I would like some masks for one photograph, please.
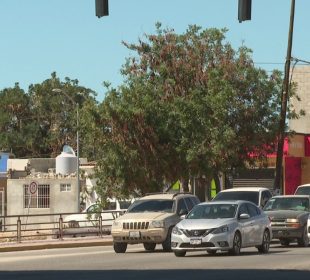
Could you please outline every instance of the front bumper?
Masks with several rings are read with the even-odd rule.
[[[171,239],[171,247],[173,251],[191,251],[214,250],[228,251],[232,248],[233,240],[233,233],[226,232],[224,233],[214,234],[210,233],[206,236],[194,237],[188,237],[182,233],[182,235],[172,234]]]
[[[114,242],[123,242],[131,244],[144,243],[161,243],[165,241],[167,236],[168,231],[164,228],[155,228],[144,230],[116,230],[112,228],[112,230],[111,234]]]
[[[297,228],[279,227],[274,227],[273,225],[272,230],[273,238],[276,239],[287,238],[292,239],[297,238],[301,238],[303,234],[303,227]]]

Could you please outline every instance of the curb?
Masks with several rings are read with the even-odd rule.
[[[70,241],[50,242],[46,241],[46,242],[26,244],[21,243],[19,244],[11,244],[13,245],[7,244],[1,248],[0,246],[0,252],[26,251],[31,250],[53,249],[56,248],[68,248],[83,247],[104,246],[109,246],[113,245],[113,241],[111,240],[104,240],[106,241],[100,240],[80,240],[76,241]]]

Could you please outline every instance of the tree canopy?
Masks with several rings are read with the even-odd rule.
[[[100,156],[98,162],[98,178],[104,194],[115,191],[128,192],[138,189],[144,192],[159,190],[166,184],[170,184],[180,179],[185,189],[189,179],[193,177],[202,177],[209,178],[228,169],[241,167],[265,157],[267,153],[274,150],[273,142],[276,140],[282,81],[280,72],[274,71],[270,76],[263,70],[255,67],[251,55],[251,50],[243,46],[235,50],[225,39],[226,30],[213,28],[204,30],[197,26],[190,26],[184,34],[178,35],[171,29],[164,29],[157,23],[155,34],[147,35],[134,44],[124,42],[125,46],[135,54],[128,58],[122,70],[125,80],[124,84],[118,88],[110,88],[104,101],[100,106],[101,132]]]

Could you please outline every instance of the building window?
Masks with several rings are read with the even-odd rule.
[[[60,192],[70,192],[71,190],[71,184],[60,184]]]
[[[50,186],[48,185],[38,185],[37,191],[33,194],[30,193],[29,189],[29,185],[24,185],[24,208],[49,208],[50,206]]]

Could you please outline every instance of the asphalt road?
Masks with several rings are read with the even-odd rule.
[[[204,252],[189,253],[183,258],[176,258],[173,253],[164,253],[160,247],[153,253],[145,252],[142,246],[138,245],[130,246],[125,254],[115,254],[111,246],[105,246],[78,248],[69,248],[0,253],[0,279],[7,280],[15,279],[30,280],[72,279],[77,280],[84,279],[95,280],[140,279],[157,280],[174,279],[178,280],[211,279],[217,280],[224,279],[252,280],[257,279],[290,280],[303,279],[310,279],[310,248],[301,248],[293,246],[285,248],[275,244],[271,248],[270,253],[266,255],[260,255],[255,248],[243,249],[240,256],[230,256],[224,253],[211,256]]]

